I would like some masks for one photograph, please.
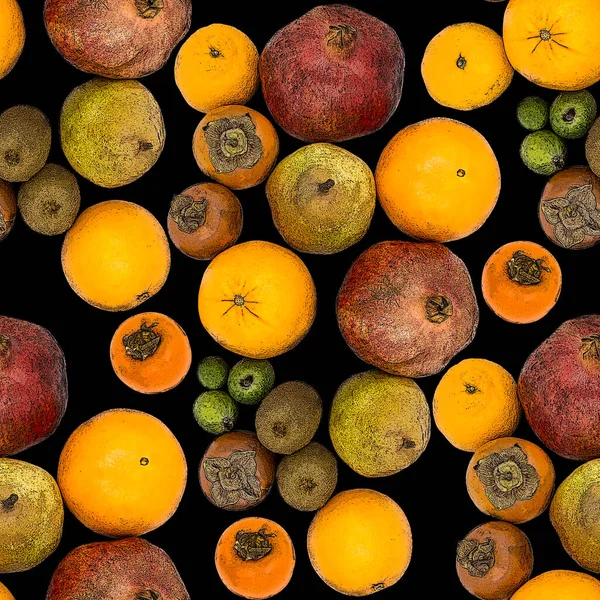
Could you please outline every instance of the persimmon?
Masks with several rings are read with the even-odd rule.
[[[8,589],[1,582],[0,584],[0,600],[15,600],[14,597]]]
[[[496,518],[513,523],[523,523],[537,517],[548,507],[554,489],[555,479],[555,471],[551,460],[544,450],[532,442],[514,437],[504,437],[487,443],[475,452],[468,466],[466,478],[467,490],[471,499],[480,511]]]
[[[113,336],[110,346],[110,355],[112,366],[119,379],[129,387],[141,393],[150,394],[164,392],[174,388],[184,379],[190,369],[192,356],[189,340],[184,330],[172,318],[160,313],[148,312],[131,316],[120,325]]]
[[[296,558],[291,538],[281,526],[271,520],[258,517],[248,517],[235,522],[225,530],[218,542],[215,554],[215,562],[218,574],[225,586],[233,593],[244,598],[255,600],[270,598],[283,590],[288,584],[293,574]]]
[[[15,191],[10,184],[0,179],[0,242],[10,233],[14,224],[17,212],[17,204]]]
[[[523,324],[534,322],[545,316],[555,305],[559,297],[562,285],[562,276],[560,267],[553,255],[541,246],[533,242],[518,241],[506,244],[493,253],[484,266],[482,278],[482,290],[485,301],[496,315],[509,322]]]
[[[22,13],[17,0],[6,0],[0,3],[0,80],[4,77],[12,70],[20,56],[24,46],[25,40],[25,27]]]

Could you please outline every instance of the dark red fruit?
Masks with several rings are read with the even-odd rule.
[[[49,331],[42,327],[26,321],[0,316],[0,456],[11,456],[48,438],[57,428],[66,410],[68,394],[65,358],[61,348]]]
[[[190,29],[192,0],[45,0],[45,20],[48,33],[52,42],[61,55],[74,66],[86,72],[110,78],[138,78],[151,74],[164,66],[173,50]]]
[[[341,141],[373,133],[385,125],[397,108],[401,96],[405,62],[403,48],[394,29],[371,15],[346,5],[335,4],[315,8],[277,32],[270,40],[262,53],[260,61],[260,73],[265,101],[275,121],[289,134],[307,142],[330,141]]]
[[[540,440],[549,448],[563,457],[578,460],[588,460],[600,456],[600,315],[589,315],[567,321],[562,325],[528,357],[519,378],[518,393],[528,422]]]
[[[168,555],[160,548],[141,538],[127,538],[122,540],[98,542],[80,546],[68,554],[59,565],[53,576],[45,600],[73,600],[77,599],[104,600],[189,600],[190,597],[175,566]]]
[[[440,372],[455,355],[473,340],[478,323],[479,312],[470,276],[464,262],[442,244],[393,241],[386,241],[374,245],[361,254],[351,267],[341,287],[337,301],[337,316],[341,331],[350,348],[364,361],[390,373],[410,377],[421,377]]]

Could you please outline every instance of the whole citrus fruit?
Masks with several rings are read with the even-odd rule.
[[[473,128],[458,121],[446,118],[432,118],[409,126],[403,129],[388,143],[379,160],[375,174],[377,191],[381,204],[391,221],[403,232],[418,239],[446,242],[464,238],[481,227],[495,206],[500,190],[500,169],[493,150],[483,136]]]
[[[208,266],[201,281],[198,303],[200,317],[204,327],[213,338],[228,350],[250,358],[270,358],[286,352],[298,344],[312,326],[316,312],[316,290],[310,273],[300,258],[290,250],[269,242],[261,241],[249,241],[232,247],[219,254]]]
[[[113,537],[138,536],[153,530],[167,521],[175,513],[183,494],[187,477],[187,463],[181,447],[168,427],[155,417],[140,411],[124,409],[113,409],[101,413],[79,426],[68,439],[60,456],[58,470],[58,483],[66,504],[73,514],[86,526],[97,533]]]
[[[579,90],[590,86],[600,79],[600,37],[598,33],[600,26],[600,3],[596,0],[553,0],[549,2],[541,2],[537,0],[509,0],[504,17],[503,36],[506,53],[513,67],[522,75],[537,85],[551,89],[564,90]]]
[[[600,600],[600,582],[588,574],[567,570],[556,570],[543,573],[527,582],[512,596],[510,600]]]
[[[11,593],[1,582],[0,584],[0,600],[15,600],[14,596]]]
[[[421,72],[428,91],[432,98],[441,105],[460,110],[470,110],[484,106],[494,101],[508,88],[513,76],[513,69],[507,58],[501,37],[493,30],[483,25],[468,22],[451,25],[445,28],[430,41],[425,51],[421,66]]]
[[[443,376],[436,389],[433,401],[433,415],[437,427],[453,446],[472,453],[491,440],[512,435],[518,425],[520,419],[521,409],[517,393],[517,385],[511,374],[498,364],[487,360],[474,358],[464,360],[450,368]]]
[[[340,593],[355,596],[365,596],[389,587],[398,581],[406,571],[412,554],[412,537],[409,523],[402,509],[388,496],[370,489],[354,489],[341,492],[333,497],[324,507],[317,512],[309,528],[307,542],[309,556],[312,566],[324,582]]]
[[[0,79],[7,75],[13,68],[20,56],[24,46],[25,38],[25,27],[21,10],[17,0],[3,0],[0,4]]]
[[[170,268],[170,253],[168,241],[162,226],[150,212],[136,204],[119,200],[111,200],[96,204],[83,211],[65,237],[62,249],[62,267],[68,282],[75,292],[89,304],[108,311],[119,311],[131,309],[149,298],[159,291],[165,282]]]
[[[258,86],[258,64],[259,56],[256,47],[246,34],[232,26],[221,24],[212,24],[199,29],[188,38],[179,50],[175,65],[175,82],[188,104],[197,110],[205,113],[225,105],[244,104],[252,98]]]

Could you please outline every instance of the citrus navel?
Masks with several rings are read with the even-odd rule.
[[[600,600],[600,583],[596,578],[584,573],[567,570],[555,570],[543,573],[528,581],[512,596],[510,600]]]
[[[0,600],[15,600],[14,596],[11,593],[1,582],[0,584]]]
[[[170,268],[170,252],[167,237],[161,225],[149,211],[134,203],[118,200],[110,200],[93,205],[81,213],[65,237],[62,249],[62,267],[68,282],[75,292],[89,304],[108,311],[119,311],[131,309],[145,301],[159,291],[165,282]]]
[[[521,409],[517,394],[517,385],[511,374],[498,364],[487,360],[474,358],[464,360],[450,368],[442,377],[435,391],[433,402],[433,414],[436,425],[441,432],[452,445],[462,450],[473,452],[491,440],[512,435],[518,425],[520,419]]]
[[[12,70],[20,56],[24,46],[25,40],[25,27],[21,10],[17,0],[3,0],[0,4],[0,80],[4,77]]]
[[[410,125],[401,130],[386,146],[379,160],[375,174],[377,191],[381,204],[391,221],[403,232],[418,239],[446,242],[464,238],[481,227],[495,206],[500,190],[500,169],[493,150],[483,136],[473,128],[461,122],[446,118],[433,118]]]
[[[310,561],[317,574],[333,589],[344,594],[356,596],[365,596],[389,587],[398,581],[407,569],[412,553],[412,538],[410,526],[402,509],[388,496],[370,489],[354,489],[338,493],[322,508],[317,512],[309,528],[307,542]]]
[[[101,413],[81,425],[71,434],[62,451],[58,467],[58,483],[66,504],[71,511],[86,527],[99,534],[114,537],[137,536],[152,531],[167,521],[175,513],[183,494],[187,477],[187,465],[181,446],[166,425],[156,418],[144,412],[126,409],[113,409]]]
[[[508,88],[513,76],[513,70],[506,55],[502,39],[495,31],[481,24],[468,22],[448,26],[435,36],[429,43],[425,51],[421,66],[421,72],[427,89],[432,98],[441,105],[460,110],[472,110],[489,104],[495,100]]]
[[[290,250],[269,242],[261,241],[250,241],[230,247],[212,260],[205,272],[200,285],[198,304],[201,321],[206,330],[216,341],[229,350],[250,358],[270,358],[286,352],[298,344],[312,326],[316,312],[316,290],[310,273],[300,258]]]
[[[178,52],[175,65],[175,82],[188,104],[197,110],[205,113],[221,106],[235,104],[244,104],[250,100],[257,89],[259,80],[258,69],[259,56],[256,47],[246,34],[232,26],[221,24],[212,24],[201,28],[188,37]]]

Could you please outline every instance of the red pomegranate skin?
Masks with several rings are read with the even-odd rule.
[[[190,29],[192,4],[190,0],[46,0],[44,14],[47,31],[54,46],[67,61],[80,70],[104,77],[117,79],[138,78],[151,74],[163,67],[176,46],[185,36]]]
[[[343,282],[337,298],[337,314],[339,327],[344,338],[356,355],[366,362],[390,373],[410,377],[424,377],[441,371],[455,355],[473,340],[478,325],[479,311],[470,275],[462,260],[441,244],[397,241],[385,241],[376,244],[362,253],[352,265]]]
[[[600,456],[600,315],[589,315],[566,321],[529,356],[521,372],[518,383],[518,394],[528,422],[535,433],[544,445],[561,456],[575,460],[589,460]]]
[[[56,430],[66,410],[68,394],[66,366],[63,351],[49,331],[38,325],[21,320],[0,316],[0,456],[11,456],[46,439]]]
[[[275,121],[289,134],[307,142],[337,142],[370,134],[381,128],[395,112],[401,97],[405,60],[402,45],[394,29],[371,15],[346,5],[335,4],[315,8],[277,32],[267,44],[260,57],[260,73],[264,98]]]
[[[169,556],[160,548],[141,538],[132,537],[119,540],[98,542],[80,546],[69,553],[58,566],[53,576],[45,600],[73,600],[77,599],[106,600],[190,600],[190,596],[175,566]]]

